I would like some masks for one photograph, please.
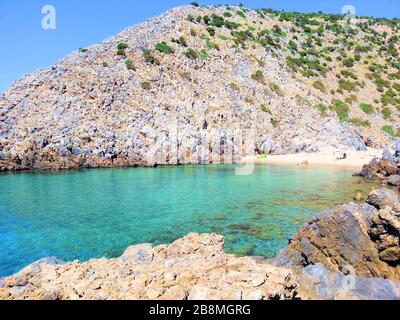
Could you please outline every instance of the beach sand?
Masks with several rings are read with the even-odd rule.
[[[383,150],[370,148],[366,151],[361,151],[327,148],[317,153],[303,153],[283,155],[268,155],[265,159],[260,156],[250,157],[243,158],[243,163],[248,163],[253,161],[257,164],[292,164],[307,167],[307,165],[302,165],[303,162],[308,162],[308,167],[317,166],[331,166],[351,168],[361,170],[364,164],[367,164],[375,158],[381,158],[383,154]],[[341,155],[346,152],[347,158],[342,160],[335,160]]]

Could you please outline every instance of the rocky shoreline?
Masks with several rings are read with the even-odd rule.
[[[238,257],[224,253],[224,238],[216,234],[191,234],[168,245],[162,245],[154,248],[149,244],[136,245],[128,248],[121,257],[113,259],[95,259],[85,262],[76,261],[65,263],[53,257],[43,259],[30,265],[16,274],[0,280],[0,300],[40,299],[51,300],[107,300],[155,299],[170,300],[204,299],[241,300],[311,299],[383,299],[400,300],[400,194],[398,188],[384,188],[373,191],[363,204],[344,204],[315,216],[290,239],[287,248],[271,261],[255,257]],[[400,144],[393,156],[387,151],[381,160],[375,159],[356,175],[371,178],[377,178],[391,185],[392,177],[400,172]]]
[[[400,200],[398,192],[386,189],[380,189],[372,192],[364,204],[346,204],[320,214],[313,218],[290,240],[287,248],[275,259],[271,261],[255,257],[238,257],[224,253],[224,237],[214,234],[191,234],[168,245],[162,245],[154,248],[149,244],[136,245],[128,248],[121,257],[113,259],[93,259],[89,261],[64,263],[56,258],[46,258],[32,264],[15,275],[0,280],[0,300],[40,299],[51,300],[123,300],[140,299],[181,300],[218,299],[229,300],[324,299],[400,299]]]

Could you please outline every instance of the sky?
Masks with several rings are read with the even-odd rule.
[[[143,1],[123,0],[0,0],[0,92],[4,91],[16,80],[25,74],[33,72],[50,65],[73,51],[102,41],[126,28],[141,22],[149,18],[160,14],[173,7],[189,3],[193,0],[149,0]],[[356,15],[394,18],[400,16],[400,0],[394,0],[251,0],[241,0],[237,1],[223,0],[197,0],[200,4],[205,5],[228,4],[232,5],[242,3],[249,8],[270,8],[287,11],[341,13],[344,5],[351,5],[356,7]],[[44,16],[42,8],[47,5],[53,5],[56,11],[56,29],[46,30],[42,28],[42,20]]]

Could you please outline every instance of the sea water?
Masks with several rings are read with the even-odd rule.
[[[66,261],[105,257],[117,257],[130,245],[142,243],[162,244],[169,243],[191,232],[207,233],[214,232],[226,237],[226,252],[241,255],[261,256],[271,258],[287,245],[289,239],[312,215],[341,203],[352,201],[355,194],[360,190],[365,196],[376,186],[353,177],[351,170],[326,167],[304,169],[294,166],[256,165],[253,173],[245,176],[236,175],[236,165],[211,165],[207,166],[186,166],[151,168],[107,169],[61,172],[31,172],[0,175],[0,277],[12,274],[29,264],[43,257],[54,256]]]

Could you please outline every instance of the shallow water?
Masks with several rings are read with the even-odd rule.
[[[351,177],[352,171],[330,167],[303,169],[289,166],[263,165],[256,166],[253,174],[248,176],[235,175],[235,165],[207,166],[188,166],[157,168],[113,169],[52,173],[24,173],[0,175],[0,276],[10,275],[34,261],[47,256],[56,256],[66,261],[77,259],[84,260],[96,257],[117,257],[130,245],[147,242],[155,244],[169,243],[191,232],[216,232],[226,237],[226,251],[240,255],[254,255],[272,257],[285,247],[289,238],[314,214],[343,202],[351,202],[357,190],[362,190],[365,195],[376,186],[370,183],[360,183],[360,179]]]

